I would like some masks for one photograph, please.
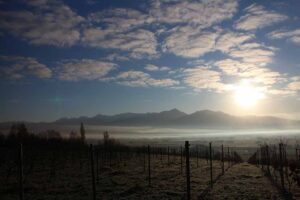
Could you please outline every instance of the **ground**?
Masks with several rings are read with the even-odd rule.
[[[224,176],[220,178],[220,179],[214,186],[212,190],[208,194],[206,199],[211,200],[237,200],[235,199],[244,200],[269,199],[275,200],[279,200],[283,199],[283,198],[275,187],[271,183],[266,176],[262,173],[261,169],[260,169],[253,165],[246,163],[242,163],[233,166]]]
[[[147,161],[144,170],[144,155],[127,155],[126,153],[116,155],[109,162],[108,158],[104,163],[103,156],[99,156],[99,164],[97,169],[97,159],[95,159],[96,193],[96,199],[161,199],[185,199],[186,195],[186,186],[185,165],[183,161],[183,170],[181,174],[180,156],[170,156],[169,166],[167,156],[155,155],[151,156],[151,186],[148,185],[148,165]],[[24,165],[24,193],[25,199],[35,200],[42,199],[47,200],[58,199],[62,200],[87,199],[92,199],[92,184],[90,158],[88,152],[79,157],[76,155],[63,153],[59,154],[44,154],[36,152],[36,155],[27,156],[25,151]],[[192,199],[198,199],[217,200],[230,199],[239,200],[272,199],[281,200],[282,198],[278,191],[256,166],[245,163],[237,164],[229,168],[229,163],[225,162],[225,175],[221,176],[215,183],[213,188],[206,196],[202,196],[204,190],[209,188],[210,178],[209,163],[204,159],[199,159],[198,166],[196,158],[191,158],[191,195]],[[6,160],[0,166],[0,199],[7,200],[18,199],[18,170],[17,163],[8,156]],[[221,162],[217,160],[213,160],[213,176],[215,180],[221,172]]]

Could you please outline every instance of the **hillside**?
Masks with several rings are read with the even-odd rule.
[[[177,109],[172,109],[172,110],[155,113],[126,113],[114,115],[104,115],[100,114],[93,117],[66,118],[62,118],[52,123],[56,124],[69,125],[73,125],[78,124],[82,122],[89,125],[99,125],[122,126],[155,126],[178,127],[186,127],[211,128],[293,128],[300,127],[300,121],[283,119],[274,117],[265,116],[261,117],[257,116],[235,116],[227,114],[223,112],[219,112],[208,110],[204,110],[195,112],[191,114],[187,114]]]

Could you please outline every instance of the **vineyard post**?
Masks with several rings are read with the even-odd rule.
[[[91,143],[90,145],[90,153],[91,165],[92,181],[93,198],[93,200],[96,200],[96,193],[95,180],[94,165],[93,145]]]
[[[19,190],[20,188],[19,194],[20,200],[23,200],[24,195],[23,186],[23,148],[22,143],[20,143],[19,150],[19,188],[20,186]]]
[[[222,175],[224,175],[224,150],[223,143],[221,147],[222,152],[221,156],[222,166]]]
[[[299,159],[298,152],[299,149],[298,148],[294,149],[296,150],[296,161],[300,160]]]
[[[168,167],[170,165],[169,160],[169,147],[168,145],[167,151],[167,155],[168,163]]]
[[[185,141],[185,145],[186,161],[186,179],[187,189],[186,187],[187,191],[186,191],[187,193],[187,200],[190,200],[191,199],[190,186],[190,167],[189,152],[189,141]]]
[[[148,183],[150,187],[151,185],[151,166],[150,162],[151,158],[150,149],[150,145],[148,145]]]
[[[199,157],[198,146],[197,147],[196,153],[197,161],[197,169],[199,166],[199,160],[198,162]]]
[[[270,163],[269,150],[269,148],[267,144],[266,147],[266,157],[267,169],[267,173],[270,174],[270,165],[269,167]]]
[[[279,150],[280,164],[280,170],[281,184],[283,191],[285,188],[284,181],[283,166],[283,151],[282,153],[283,149],[282,148],[283,144],[281,142],[279,145]]]
[[[144,145],[143,150],[143,170],[145,173],[146,169],[146,149]]]
[[[97,148],[96,151],[96,173],[97,183],[99,183],[99,157],[98,159],[99,155],[99,148]]]
[[[228,152],[227,150],[228,160],[228,164],[230,168],[230,148],[229,147],[227,148]]]
[[[212,164],[212,144],[210,141],[209,146],[209,152],[210,166],[210,181],[211,189],[213,186],[213,173],[212,169],[213,171]]]
[[[183,167],[183,155],[182,146],[180,146],[180,155],[181,159],[180,157],[180,162],[181,166],[180,164],[181,168],[180,169],[182,175]]]
[[[261,157],[260,155],[261,161],[261,169],[265,168],[263,166],[264,162],[263,164],[263,148],[261,145],[260,149],[260,153]]]

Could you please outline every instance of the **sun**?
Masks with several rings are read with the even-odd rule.
[[[240,106],[244,108],[251,108],[255,106],[260,100],[265,98],[265,95],[262,89],[254,86],[248,81],[243,81],[238,84],[238,85],[234,87],[234,98],[236,103]]]

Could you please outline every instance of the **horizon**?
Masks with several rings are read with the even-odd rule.
[[[99,115],[108,116],[113,116],[123,114],[158,114],[164,112],[168,112],[173,111],[175,110],[183,113],[187,115],[191,115],[195,113],[200,112],[207,111],[215,113],[220,113],[228,115],[235,117],[271,117],[285,120],[298,121],[300,122],[300,120],[299,119],[287,118],[278,116],[266,115],[250,115],[252,114],[246,115],[236,115],[232,114],[217,110],[212,110],[206,109],[200,110],[196,110],[192,112],[185,112],[176,108],[174,108],[169,110],[165,110],[154,112],[125,112],[112,114],[98,113],[99,114],[89,116],[85,115],[74,116],[66,117],[63,116],[58,118],[51,121],[28,121],[24,120],[12,121],[0,121],[0,123],[13,123],[17,122],[28,123],[50,123],[58,121],[56,120],[67,119],[73,119],[71,118],[77,119],[83,117],[91,118],[95,117]]]
[[[0,122],[15,121],[53,121],[63,117],[92,116],[99,114],[111,115],[128,112],[138,113],[159,112],[176,108],[186,113],[191,113],[201,110],[215,110],[237,116],[271,116],[296,120],[300,119],[300,39],[299,13],[300,1],[295,0],[271,2],[267,0],[259,1],[236,0],[188,1],[166,0],[118,1],[104,0],[99,2],[92,0],[76,2],[69,0],[40,1],[36,0],[8,2],[0,0],[0,80]]]

